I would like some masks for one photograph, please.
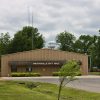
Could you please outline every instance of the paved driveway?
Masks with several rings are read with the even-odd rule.
[[[74,81],[67,84],[68,87],[71,87],[84,90],[93,92],[97,92],[100,93],[100,76],[80,76],[82,77],[77,77],[78,79]],[[20,80],[27,81],[40,82],[44,82],[56,84],[59,84],[59,77],[15,77],[17,78],[13,77],[4,77],[1,79],[8,80]]]

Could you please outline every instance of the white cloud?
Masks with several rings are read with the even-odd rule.
[[[3,32],[8,32],[13,36],[16,31],[21,29],[24,26],[28,24],[28,11],[27,7],[28,7],[32,8],[34,17],[34,26],[38,28],[41,34],[42,33],[46,39],[46,41],[53,40],[54,40],[56,35],[61,32],[65,30],[71,32],[72,32],[77,36],[84,33],[85,34],[98,34],[98,30],[100,27],[100,0],[0,0],[0,33]]]

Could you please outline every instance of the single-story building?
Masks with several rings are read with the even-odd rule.
[[[59,70],[64,63],[65,62],[70,60],[74,60],[81,61],[82,65],[81,63],[81,67],[80,69],[83,75],[87,75],[88,73],[88,56],[84,54],[82,54],[71,52],[63,51],[59,50],[47,49],[39,49],[35,50],[27,51],[15,53],[10,54],[2,55],[1,60],[1,75],[2,77],[6,77],[10,76],[12,72],[34,72],[39,73],[43,76],[48,76],[52,75],[53,71],[54,72],[60,71]]]

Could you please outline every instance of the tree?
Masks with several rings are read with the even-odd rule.
[[[8,52],[10,42],[11,42],[9,33],[1,33],[0,38],[0,55],[7,54]]]
[[[15,34],[10,46],[10,53],[15,52],[24,51],[33,49],[37,49],[38,47],[38,49],[42,48],[44,44],[44,40],[42,35],[39,33],[37,28],[32,27],[28,26],[29,27],[25,26],[27,27],[23,27],[23,29],[19,31]],[[32,43],[33,40],[33,45]]]
[[[94,43],[94,37],[93,37],[89,35],[81,35],[78,40],[77,39],[74,45],[74,50],[75,52],[86,53],[88,54],[88,50],[90,46]]]
[[[95,46],[95,64],[100,70],[100,36],[98,36],[97,42]]]
[[[89,63],[90,68],[91,67],[96,66],[95,59],[96,61],[96,47],[98,39],[98,36],[94,35],[93,37],[92,35],[93,41],[93,42],[88,48],[89,61],[90,63],[91,61],[91,64]]]
[[[95,36],[85,35],[81,35],[76,41],[74,45],[74,51],[77,52],[82,53],[86,53],[88,55],[89,59],[88,60],[90,69],[92,66],[96,66],[96,54],[97,56],[96,52],[96,48],[98,47],[96,47],[98,39],[98,36],[94,35]]]
[[[73,61],[69,61],[65,63],[62,67],[59,72],[60,73],[59,76],[60,80],[59,91],[58,96],[58,100],[60,100],[61,93],[63,86],[64,86],[71,81],[75,80],[75,76],[77,76],[77,74],[79,71],[79,65],[77,61],[71,60]]]
[[[66,32],[63,32],[57,35],[56,40],[56,42],[61,44],[60,47],[61,50],[68,51],[73,51],[73,45],[75,40],[75,36],[70,33],[65,31]]]

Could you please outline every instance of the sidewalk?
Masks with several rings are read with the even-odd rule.
[[[85,75],[81,76],[76,76],[76,78],[100,78],[100,76],[98,75]],[[41,77],[21,77],[23,78],[59,78],[59,76],[39,76]],[[7,78],[18,78],[18,77],[1,77],[0,79]],[[19,79],[20,78],[21,78],[20,76]]]

